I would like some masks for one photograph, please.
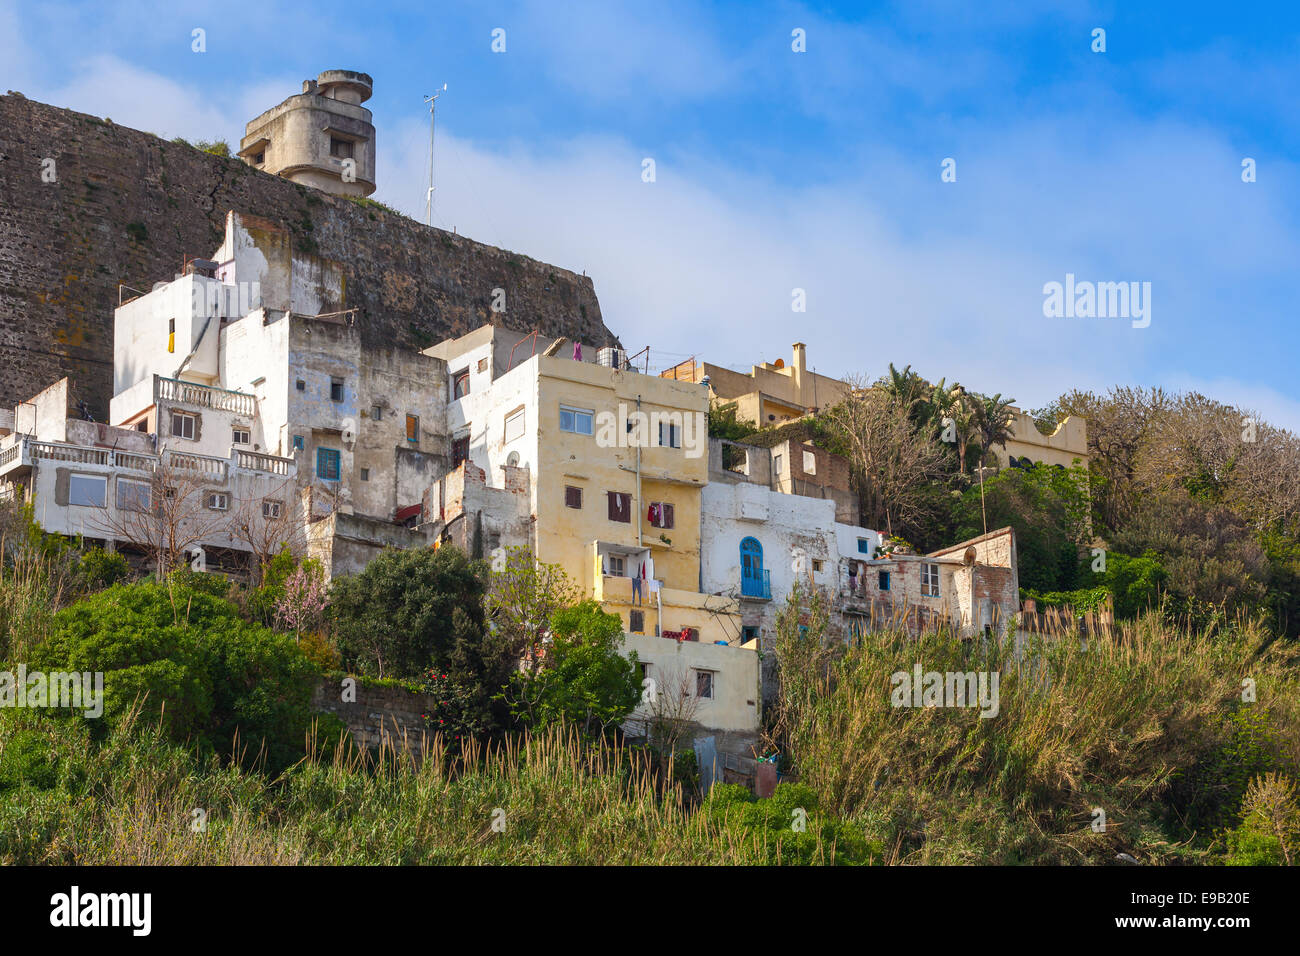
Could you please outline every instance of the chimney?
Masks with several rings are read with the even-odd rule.
[[[800,402],[804,404],[802,395],[803,385],[806,369],[806,345],[801,342],[797,342],[792,345],[792,378],[795,386],[800,396]]]

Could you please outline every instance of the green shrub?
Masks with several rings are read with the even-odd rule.
[[[102,590],[128,578],[130,574],[130,567],[125,557],[117,552],[108,552],[101,548],[91,548],[81,554],[78,566],[78,573],[82,589],[86,591]]]
[[[25,786],[43,790],[51,789],[56,785],[58,777],[58,760],[51,748],[48,735],[36,730],[21,730],[9,737],[0,750],[0,791]]]
[[[318,671],[291,639],[241,619],[231,603],[206,591],[213,590],[204,576],[177,576],[162,584],[151,581],[113,587],[86,598],[57,615],[57,631],[33,662],[47,670],[104,672],[104,727],[112,727],[137,705],[148,723],[157,722],[173,741],[190,740],[228,755],[237,736],[249,759],[255,759],[264,748],[269,767],[279,768],[301,755],[308,721],[310,697]]]
[[[511,680],[509,697],[513,714],[533,729],[557,721],[570,722],[588,734],[604,733],[623,721],[639,703],[641,692],[638,663],[635,653],[626,658],[618,652],[624,636],[620,617],[604,611],[594,600],[585,600],[574,606],[556,611],[551,617],[550,640],[539,660],[526,670],[516,672]]]

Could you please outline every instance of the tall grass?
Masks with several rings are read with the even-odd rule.
[[[0,533],[0,660],[24,660],[53,634],[55,613],[73,597],[75,590],[72,569],[73,562],[66,553],[41,547],[26,541],[17,541],[12,535]]]
[[[1236,716],[1246,708],[1262,722],[1260,765],[1296,771],[1299,742],[1297,652],[1277,644],[1257,654],[1266,636],[1248,621],[1214,635],[1173,632],[1154,615],[1120,628],[1112,638],[1028,635],[963,641],[944,631],[911,636],[897,630],[868,633],[843,652],[823,640],[817,626],[825,613],[815,597],[784,612],[778,639],[782,686],[778,732],[802,779],[821,794],[824,807],[861,822],[906,862],[1111,862],[1122,851],[1146,862],[1192,861],[1206,854],[1216,835],[1189,822],[1193,810],[1217,803],[1239,804],[1242,790],[1222,755],[1233,744]],[[919,663],[924,671],[997,672],[1001,707],[995,717],[981,717],[977,708],[892,706],[890,677]],[[1243,678],[1254,678],[1258,701],[1243,704]],[[1105,812],[1105,832],[1094,829],[1097,807]]]
[[[644,762],[616,745],[590,743],[571,731],[559,727],[499,748],[473,750],[452,762],[436,738],[419,767],[392,746],[374,758],[343,747],[322,748],[316,741],[302,762],[274,780],[213,761],[204,764],[149,729],[120,728],[57,789],[12,791],[0,796],[0,862],[79,864],[756,864],[770,861],[763,835],[721,825],[685,807],[677,791],[660,787]],[[206,828],[195,831],[195,809],[206,811]],[[834,847],[818,847],[821,859],[834,860]],[[66,721],[59,734],[76,733]]]

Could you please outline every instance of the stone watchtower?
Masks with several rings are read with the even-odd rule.
[[[289,98],[249,122],[238,155],[255,168],[337,195],[366,197],[375,191],[376,146],[371,111],[360,105],[372,95],[373,81],[368,74],[346,70],[327,70],[314,79],[304,81],[302,93]]]

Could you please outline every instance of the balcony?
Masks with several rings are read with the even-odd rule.
[[[231,412],[241,416],[252,417],[256,415],[256,400],[253,395],[159,376],[155,376],[155,404],[162,402],[176,403]]]
[[[67,443],[42,441],[27,437],[19,437],[16,441],[0,448],[0,476],[29,468],[39,461],[61,462],[111,470],[146,474],[154,472],[159,466],[158,455]],[[165,451],[167,468],[192,473],[201,479],[225,482],[233,470],[290,477],[297,473],[293,459],[236,450],[229,459],[179,452],[171,449]]]
[[[742,568],[741,583],[741,597],[754,599],[771,600],[770,573],[769,569],[755,568],[757,569]]]
[[[226,480],[230,465],[229,460],[194,454],[182,453],[168,450],[167,455],[167,462],[169,467],[178,471],[184,471],[196,473],[204,478],[222,482]]]
[[[288,476],[295,464],[295,460],[260,453],[237,450],[236,464],[238,468],[284,476]]]
[[[152,471],[158,462],[156,456],[60,442],[49,442],[21,436],[17,441],[0,450],[0,474],[31,466],[38,461],[63,462],[132,471]]]

